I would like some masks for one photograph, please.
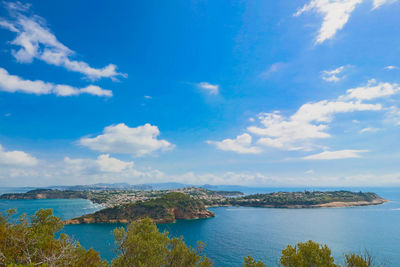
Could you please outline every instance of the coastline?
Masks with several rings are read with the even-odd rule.
[[[295,209],[299,209],[322,208],[334,208],[349,207],[370,206],[379,205],[390,202],[391,201],[383,198],[379,198],[381,199],[375,199],[369,202],[368,201],[348,202],[339,202],[339,201],[320,204],[310,205],[278,205],[280,206],[274,205],[263,205],[259,206],[245,205],[208,205],[204,206],[207,208],[222,207],[249,207],[270,208],[274,208]]]
[[[275,206],[271,205],[259,206],[256,207],[263,208],[271,208],[294,209],[302,209],[325,208],[334,208],[353,207],[370,206],[379,205],[390,202],[390,200],[381,198],[379,199],[375,199],[370,202],[366,201],[352,202],[333,202],[321,204],[313,205],[297,205]],[[214,213],[208,210],[208,208],[221,207],[254,207],[256,206],[234,205],[209,205],[205,206],[206,210],[201,216],[182,217],[170,219],[152,219],[153,222],[157,224],[165,224],[174,223],[178,220],[194,220],[199,219],[210,218],[215,217]],[[108,224],[121,223],[129,223],[133,221],[140,221],[141,219],[136,220],[120,219],[112,219],[99,221],[94,218],[88,218],[83,216],[82,218],[75,218],[63,221],[65,225],[83,224],[102,223]]]

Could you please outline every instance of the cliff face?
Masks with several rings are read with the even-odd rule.
[[[65,224],[97,223],[126,223],[148,217],[156,223],[171,223],[178,219],[194,219],[214,217],[214,213],[206,209],[202,202],[193,199],[189,196],[182,193],[169,193],[159,198],[137,203],[118,206],[104,209],[92,214],[86,215],[66,221]]]

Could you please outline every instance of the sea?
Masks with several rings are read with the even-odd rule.
[[[175,223],[158,225],[160,231],[168,231],[171,236],[183,236],[185,242],[195,248],[199,239],[207,245],[202,252],[212,260],[215,266],[241,266],[244,257],[250,255],[256,259],[261,260],[269,266],[277,266],[283,249],[288,245],[311,240],[328,245],[337,263],[341,265],[344,261],[344,255],[350,252],[363,253],[367,251],[374,257],[376,262],[389,266],[400,266],[400,188],[340,188],[354,191],[373,192],[391,201],[382,205],[361,207],[305,209],[292,209],[237,207],[226,207],[210,208],[217,215],[213,218],[194,220],[180,220]],[[19,214],[25,213],[29,215],[41,208],[51,208],[55,215],[64,219],[68,219],[97,211],[102,207],[84,199],[54,199],[50,200],[0,200],[0,213],[12,208],[17,208]],[[102,258],[110,261],[116,256],[112,231],[117,227],[125,227],[125,224],[90,224],[88,225],[66,225],[62,231],[76,240],[85,248],[92,248],[100,252]],[[254,193],[264,193],[281,191],[326,190],[338,190],[338,188],[276,188],[218,187],[217,190],[238,190],[247,194]],[[23,192],[27,189],[0,188],[0,194],[8,192]]]

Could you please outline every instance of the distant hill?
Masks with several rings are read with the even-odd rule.
[[[123,189],[128,190],[153,190],[152,186],[144,184],[132,185],[131,185],[127,183],[96,183],[98,184],[87,185],[83,185],[63,186],[50,186],[45,188],[49,189],[68,190],[84,191],[89,190],[119,190]]]
[[[87,198],[87,196],[85,192],[80,191],[64,190],[42,189],[35,189],[24,193],[10,193],[4,194],[0,196],[0,199],[70,199],[83,198]]]

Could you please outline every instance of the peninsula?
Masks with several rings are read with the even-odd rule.
[[[186,194],[177,192],[170,192],[158,198],[145,201],[139,201],[135,203],[121,205],[101,210],[91,214],[85,215],[80,217],[65,221],[66,224],[99,223],[127,223],[133,221],[141,220],[147,217],[156,223],[170,223],[174,222],[178,219],[196,219],[214,217],[214,213],[206,209],[202,202],[193,198]]]
[[[3,194],[0,199],[18,199],[83,198],[102,205],[105,208],[99,211],[66,221],[68,224],[91,223],[126,223],[148,217],[157,223],[171,223],[178,219],[196,219],[214,217],[213,213],[206,208],[210,207],[233,206],[275,208],[317,208],[362,206],[382,204],[389,201],[371,192],[331,191],[273,192],[275,193],[245,195],[236,191],[212,191],[207,189],[195,187],[186,187],[181,189],[167,190],[118,190],[84,191],[41,189],[33,190],[26,193]]]

